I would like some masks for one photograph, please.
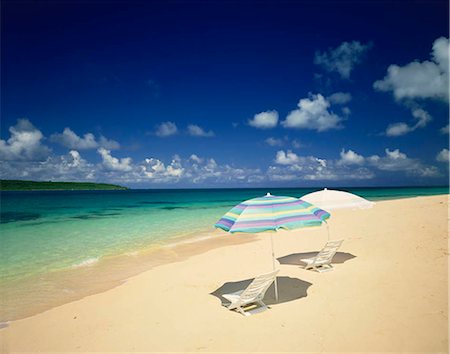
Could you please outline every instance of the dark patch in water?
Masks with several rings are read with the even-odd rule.
[[[140,201],[139,204],[158,205],[161,204],[177,204],[176,202],[166,201]]]
[[[80,215],[71,217],[73,219],[79,219],[83,220],[92,219],[97,219],[100,217],[93,215]]]
[[[179,206],[175,207],[162,207],[159,209],[167,210],[182,209],[189,209],[186,207],[182,207]]]
[[[120,213],[94,213],[91,215],[100,216],[98,217],[109,216],[114,216],[123,215]]]
[[[38,219],[42,216],[38,213],[26,212],[1,212],[0,215],[0,223],[7,223],[12,222],[25,221]]]
[[[89,214],[79,215],[71,217],[73,219],[79,219],[84,220],[93,219],[97,219],[105,217],[114,216],[118,216],[122,214],[118,213],[91,213]]]
[[[23,227],[31,227],[40,225],[45,224],[50,224],[59,223],[62,221],[42,221],[38,222],[32,222],[24,224],[21,224],[18,226]]]
[[[138,205],[116,205],[116,207],[124,209],[122,208],[139,208],[142,206]]]

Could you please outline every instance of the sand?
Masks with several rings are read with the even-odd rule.
[[[248,283],[255,275],[271,270],[270,234],[252,235],[252,242],[234,244],[234,238],[248,236],[242,235],[232,236],[217,232],[218,247],[206,247],[203,253],[198,253],[201,243],[190,245],[198,250],[190,258],[184,254],[179,261],[159,266],[131,278],[120,286],[12,323],[0,330],[0,347],[4,353],[25,352],[178,352],[232,353],[279,352],[403,352],[448,353],[448,196],[432,196],[379,202],[370,210],[342,210],[333,212],[329,223],[331,239],[346,239],[335,258],[334,271],[318,273],[302,269],[299,259],[303,254],[319,250],[327,240],[325,227],[274,234],[275,251],[279,261],[279,302],[274,302],[273,289],[269,289],[265,301],[271,308],[247,318],[222,306],[220,295]]]

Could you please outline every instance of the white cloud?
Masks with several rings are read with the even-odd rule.
[[[215,136],[214,132],[211,130],[207,132],[204,129],[197,125],[191,124],[192,125],[188,125],[187,130],[188,134],[192,136],[199,137],[211,137]]]
[[[253,127],[260,129],[268,129],[276,127],[276,126],[278,122],[278,112],[274,110],[270,111],[267,111],[256,114],[252,119],[248,121],[248,124]]]
[[[193,161],[195,163],[199,164],[203,162],[203,159],[196,155],[197,154],[192,154],[189,159]]]
[[[89,163],[80,156],[79,152],[75,150],[71,150],[67,155],[47,157],[44,161],[8,161],[2,162],[0,173],[0,177],[6,179],[19,179],[64,181],[91,181],[95,179],[96,175],[96,170],[95,165]]]
[[[420,108],[416,108],[412,110],[413,117],[417,120],[416,124],[411,126],[403,122],[393,123],[388,126],[386,130],[386,135],[391,137],[404,135],[413,131],[419,128],[424,128],[432,119],[428,112]]]
[[[55,143],[57,143],[70,149],[84,150],[85,149],[94,149],[99,147],[103,147],[111,150],[120,148],[119,143],[113,140],[109,140],[103,136],[101,136],[98,142],[95,137],[92,133],[87,133],[82,137],[79,136],[73,131],[70,128],[66,127],[62,133],[56,133],[51,135],[50,140]]]
[[[316,51],[314,61],[314,63],[322,67],[329,72],[337,72],[343,79],[349,79],[351,73],[355,66],[361,62],[365,53],[373,45],[370,43],[366,44],[362,44],[358,41],[354,41],[350,42],[343,42],[338,48],[330,48],[325,52]]]
[[[449,134],[449,124],[447,124],[447,125],[441,128],[440,131],[441,134]]]
[[[180,162],[180,158],[176,154],[173,158],[170,164],[166,166],[161,160],[154,158],[149,158],[145,159],[144,163],[140,167],[141,171],[145,177],[152,181],[157,183],[166,182],[173,182],[179,180],[182,176],[184,172],[184,168],[182,167]]]
[[[40,130],[34,127],[32,123],[27,119],[18,119],[17,124],[9,128],[10,137],[7,141],[0,139],[0,160],[9,161],[20,160],[24,161],[25,160],[30,161],[37,160],[41,161],[46,159],[50,153],[50,149],[41,143],[44,137]]]
[[[397,122],[399,123],[395,123],[389,124],[387,128],[385,133],[386,135],[391,137],[404,135],[412,131],[412,128],[407,124],[403,122]]]
[[[371,165],[381,170],[386,171],[404,171],[409,174],[424,177],[435,177],[440,176],[438,169],[434,166],[427,166],[425,165],[417,159],[413,159],[408,157],[405,153],[403,153],[398,149],[393,150],[385,149],[385,156],[381,157],[377,155],[370,156],[367,159]]]
[[[350,93],[338,92],[337,92],[327,97],[328,101],[333,104],[345,104],[351,101],[352,97]]]
[[[98,143],[99,147],[102,147],[109,150],[116,150],[120,148],[120,145],[117,141],[108,139],[101,135]]]
[[[450,155],[449,150],[444,148],[437,154],[436,159],[437,161],[442,162],[449,162],[449,157]]]
[[[128,157],[126,158],[121,158],[119,159],[115,157],[111,156],[111,151],[104,148],[100,148],[96,151],[100,154],[102,158],[102,164],[107,170],[118,171],[131,171],[132,169],[131,162],[132,164],[132,159]]]
[[[298,155],[289,150],[285,152],[281,150],[277,152],[275,160],[275,163],[283,165],[291,165],[296,164],[299,160],[299,159]]]
[[[292,161],[288,164],[283,164],[279,166],[270,166],[267,171],[268,179],[272,181],[286,181],[305,180],[309,181],[322,180],[357,180],[370,179],[374,177],[374,173],[368,169],[363,167],[359,167],[355,168],[340,164],[336,161],[319,158],[312,156],[296,156],[295,161]]]
[[[277,146],[279,147],[284,145],[284,141],[283,139],[279,139],[272,137],[270,137],[265,140],[265,141],[267,144],[274,147]]]
[[[334,113],[328,110],[330,103],[320,94],[315,95],[313,94],[308,98],[301,99],[298,104],[298,109],[291,111],[285,120],[280,123],[284,126],[282,127],[288,128],[307,129],[316,130],[320,132],[328,130],[342,128],[341,123],[343,119]]]
[[[178,129],[175,123],[168,121],[167,122],[163,122],[158,125],[157,125],[155,134],[160,137],[166,137],[170,136],[175,135],[178,133]]]
[[[267,179],[274,181],[317,180],[331,180],[335,181],[344,180],[362,180],[375,178],[376,175],[374,169],[394,173],[405,173],[408,175],[426,178],[432,178],[442,176],[437,167],[424,164],[419,160],[411,158],[397,149],[393,150],[385,149],[385,156],[374,155],[369,157],[362,156],[351,150],[342,150],[340,154],[340,159],[336,160],[319,158],[312,156],[300,156],[296,154],[290,154],[283,151],[279,151],[276,156],[275,161],[278,165],[270,166],[267,171]],[[448,158],[448,150],[441,153]]]
[[[449,73],[448,66],[448,61],[449,43],[448,38],[440,37],[434,41],[431,56],[431,61],[425,61],[421,62],[417,61],[412,62],[404,66],[390,65],[387,70],[387,74],[383,80],[376,81],[373,86],[376,90],[388,92],[392,92],[396,100],[411,99],[435,99],[448,101],[448,88],[449,84],[448,77]]]
[[[351,150],[345,151],[343,148],[340,154],[341,159],[337,162],[340,164],[345,165],[359,165],[363,164],[365,160],[364,157]]]

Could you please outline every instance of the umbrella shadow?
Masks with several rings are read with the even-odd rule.
[[[300,260],[315,257],[319,252],[305,252],[303,253],[296,253],[284,256],[276,259],[282,264],[293,265],[305,266],[307,264],[304,262]],[[337,252],[334,256],[332,260],[332,264],[340,264],[357,257],[350,253],[344,252]]]
[[[307,290],[313,284],[296,278],[282,276],[277,278],[278,290],[279,296],[278,301],[275,300],[274,289],[274,284],[271,285],[267,291],[263,300],[266,305],[270,305],[292,301],[300,299],[307,296]],[[210,294],[218,298],[224,306],[230,304],[229,300],[225,299],[222,295],[232,293],[241,290],[246,289],[253,280],[252,278],[235,282],[227,282]]]

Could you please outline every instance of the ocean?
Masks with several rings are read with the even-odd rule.
[[[277,195],[300,197],[318,189],[292,188],[286,189],[267,188],[263,189],[213,189],[82,191],[53,191],[1,192],[0,245],[0,298],[4,305],[0,313],[0,322],[22,318],[54,306],[118,284],[127,277],[146,268],[145,263],[152,264],[152,251],[198,237],[212,237],[214,223],[233,206],[244,200],[264,195],[268,192]],[[430,195],[448,194],[448,187],[404,187],[400,188],[340,188],[359,195],[372,201]],[[128,264],[134,265],[134,272],[126,271]]]

